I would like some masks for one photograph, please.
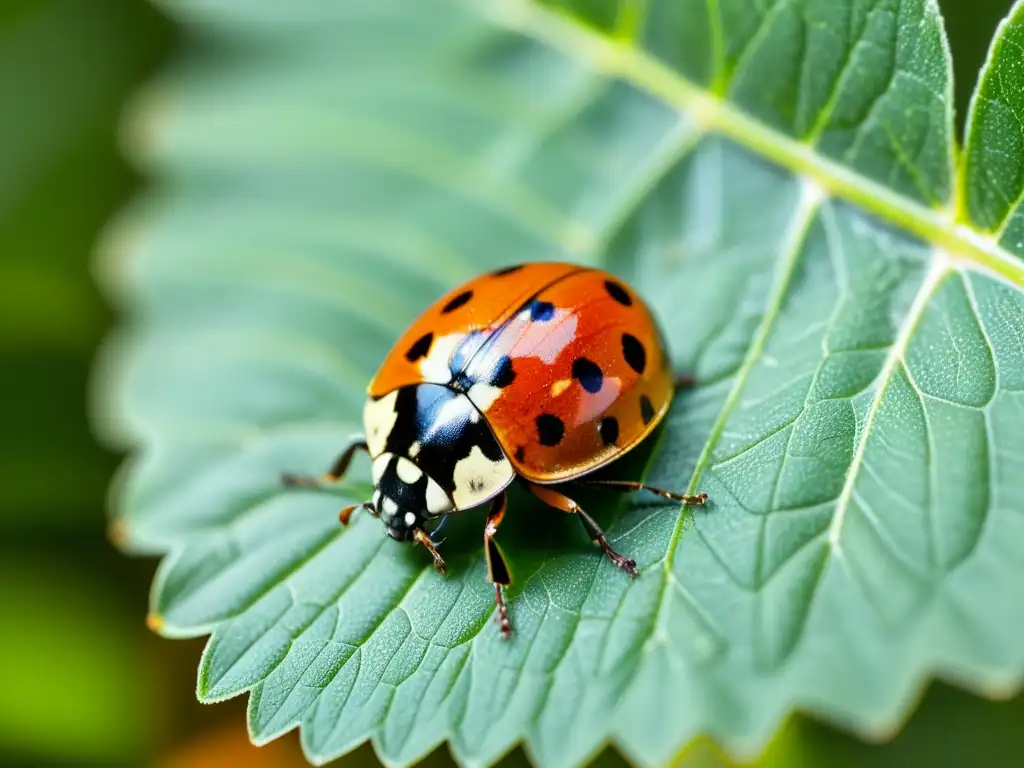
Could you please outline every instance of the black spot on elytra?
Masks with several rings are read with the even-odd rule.
[[[640,399],[640,404],[641,416],[645,425],[649,424],[654,417],[655,413],[655,410],[650,400],[646,395],[642,395]]]
[[[514,454],[516,461],[522,463],[525,459],[525,450],[523,446],[519,446],[516,450]]]
[[[428,354],[433,341],[433,332],[428,332],[417,340],[409,349],[405,355],[406,359],[410,362],[415,362]]]
[[[616,301],[625,306],[631,306],[633,302],[630,296],[624,287],[620,284],[611,280],[607,280],[604,285],[610,296]]]
[[[492,382],[493,386],[504,388],[511,384],[515,378],[516,374],[514,370],[511,358],[507,355],[504,355],[496,367]]]
[[[496,270],[491,273],[492,276],[497,277],[502,277],[511,274],[520,270],[523,268],[523,265],[513,265],[508,267],[507,267]]]
[[[551,319],[554,314],[554,307],[551,303],[538,300],[534,300],[529,306],[531,320],[535,321],[544,322]]]
[[[631,334],[625,333],[622,337],[622,345],[624,358],[629,366],[638,374],[642,374],[646,366],[646,352],[641,342]]]
[[[598,425],[598,431],[602,440],[605,445],[612,445],[616,443],[619,435],[619,427],[617,418],[609,416],[602,419]]]
[[[473,295],[473,290],[468,290],[459,294],[450,300],[441,310],[442,314],[447,314],[464,305],[469,302]]]
[[[603,382],[603,375],[599,366],[590,360],[585,358],[578,358],[573,362],[572,369],[572,374],[573,378],[579,381],[584,390],[590,393],[597,393],[601,389]]]
[[[540,415],[536,418],[536,423],[539,441],[542,445],[550,447],[557,446],[562,439],[565,431],[563,422],[557,417],[550,414],[545,413]]]

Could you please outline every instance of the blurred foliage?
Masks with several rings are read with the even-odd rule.
[[[101,579],[80,580],[79,563],[63,564],[45,555],[32,557],[22,553],[6,556],[0,564],[0,584],[4,585],[4,609],[0,614],[0,680],[4,680],[4,694],[0,708],[0,743],[26,752],[40,752],[59,758],[99,759],[139,752],[152,736],[153,715],[159,714],[159,702],[148,700],[153,677],[143,664],[139,644],[123,642],[136,634],[113,583],[100,591]],[[54,725],[60,727],[60,738],[55,738]]]
[[[84,413],[86,378],[90,359],[107,323],[107,313],[90,279],[90,256],[97,233],[135,183],[132,175],[117,158],[114,136],[122,102],[165,47],[168,28],[146,4],[80,0],[39,0],[0,5],[0,134],[0,146],[4,147],[0,191],[0,340],[3,368],[18,374],[4,377],[4,395],[0,409],[6,443],[18,450],[7,450],[0,466],[0,524],[3,530],[52,527],[58,523],[96,528],[95,505],[103,496],[113,462],[95,449]]]
[[[147,4],[69,0],[10,0],[0,5],[0,275],[0,421],[3,438],[0,459],[0,675],[5,690],[0,702],[0,764],[81,760],[99,764],[131,762],[146,754],[167,722],[162,699],[167,680],[134,608],[144,597],[150,566],[119,559],[104,539],[104,497],[116,459],[100,451],[91,437],[85,413],[86,385],[92,356],[109,317],[90,279],[91,252],[99,230],[136,185],[136,178],[118,158],[115,138],[122,102],[168,48],[170,28]]]
[[[259,750],[248,745],[240,701],[209,708],[196,705],[192,683],[201,642],[160,642],[142,627],[145,599],[154,563],[131,561],[116,554],[105,540],[104,495],[117,459],[100,451],[89,435],[85,413],[89,362],[110,319],[89,278],[91,252],[103,225],[139,183],[118,157],[116,137],[122,103],[169,50],[172,31],[148,4],[121,0],[6,0],[0,6],[0,336],[0,425],[0,674],[6,693],[0,700],[0,764],[67,763],[186,766],[242,764],[264,768],[304,765],[294,735]],[[904,730],[887,745],[867,745],[823,724],[795,717],[761,759],[763,766],[999,766],[1016,764],[1024,747],[1024,697],[996,704],[936,683]],[[1009,3],[942,0],[957,65],[957,104],[961,120],[992,30]],[[685,768],[728,765],[709,741],[701,741],[679,758]],[[338,762],[349,767],[373,765],[373,751],[366,745]],[[444,748],[424,760],[425,768],[442,768],[451,764]],[[503,761],[503,768],[525,768],[527,758],[519,749]],[[595,17],[609,27],[608,3],[594,0]],[[624,765],[609,752],[600,761],[601,768]]]

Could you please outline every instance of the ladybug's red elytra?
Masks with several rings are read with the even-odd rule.
[[[490,501],[484,536],[489,581],[493,583],[502,633],[507,637],[511,630],[501,587],[510,583],[509,572],[494,539],[506,509],[506,488],[516,479],[549,506],[578,517],[592,538],[618,567],[636,576],[635,562],[613,550],[600,527],[573,499],[551,486],[569,481],[629,491],[644,490],[684,503],[703,504],[707,495],[687,496],[628,481],[591,480],[584,477],[636,447],[656,426],[670,407],[675,381],[662,336],[648,307],[624,282],[603,270],[565,263],[533,262],[504,268],[479,276],[450,292],[427,309],[397,342],[370,383],[363,416],[366,435],[353,440],[324,477],[283,475],[289,485],[316,486],[339,481],[357,450],[369,453],[375,490],[372,499],[359,506],[383,521],[391,538],[418,542],[432,554],[436,568],[444,573],[444,563],[424,523]],[[346,525],[356,506],[341,510],[341,522]]]

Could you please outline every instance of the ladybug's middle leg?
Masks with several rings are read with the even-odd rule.
[[[484,536],[488,578],[495,588],[495,598],[502,635],[507,638],[512,633],[503,594],[503,587],[508,585],[511,581],[508,569],[503,556],[494,539],[505,512],[507,499],[504,491],[492,500],[485,527]]]
[[[675,389],[677,390],[692,389],[696,384],[696,380],[692,374],[686,373],[677,373],[674,378],[673,384]]]
[[[637,570],[635,561],[620,554],[612,548],[603,531],[595,521],[572,499],[550,488],[527,482],[528,489],[542,501],[552,507],[577,516],[581,521],[593,541],[599,544],[605,554],[614,563],[632,576],[637,576]]]

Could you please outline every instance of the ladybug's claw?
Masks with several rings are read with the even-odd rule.
[[[678,373],[674,379],[674,387],[677,389],[692,389],[696,384],[696,379],[692,374],[686,373]]]
[[[615,565],[623,570],[632,577],[636,577],[638,573],[635,560],[626,557],[620,554],[613,549],[603,534],[598,537],[597,542],[601,547],[604,553]]]
[[[286,471],[279,472],[279,480],[284,486],[291,487],[318,488],[324,488],[332,485],[337,482],[337,478],[329,474],[318,476],[294,474]]]
[[[279,473],[279,480],[281,484],[290,487],[305,486],[309,486],[314,484],[311,477],[298,475],[290,472],[283,471]]]
[[[620,555],[607,546],[603,548],[605,553],[614,564],[625,571],[626,573],[635,578],[638,574],[635,560]]]

